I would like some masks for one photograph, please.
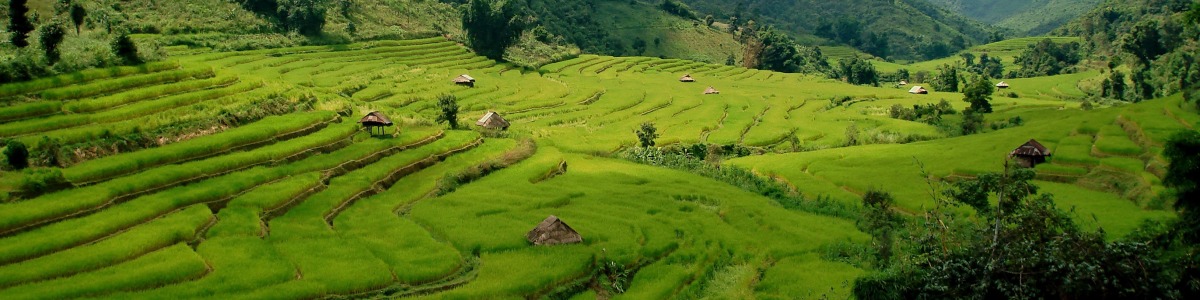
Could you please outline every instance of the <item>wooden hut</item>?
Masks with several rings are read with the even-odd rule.
[[[486,129],[493,129],[506,130],[510,125],[510,123],[504,119],[501,115],[493,111],[489,111],[488,113],[484,115],[481,119],[476,122],[476,125],[480,126]]]
[[[386,133],[384,127],[394,125],[394,123],[386,116],[380,112],[376,111],[372,111],[367,114],[357,122],[361,124],[373,135],[375,134],[374,129],[379,128],[381,134]]]
[[[1001,89],[1006,89],[1010,87],[1011,86],[1007,83],[1003,81],[1002,81],[995,85],[996,88]]]
[[[689,83],[694,82],[695,82],[695,79],[688,74],[686,74],[678,80],[681,82]]]
[[[909,91],[909,93],[914,94],[928,94],[929,92],[921,86],[913,86]]]
[[[706,95],[715,94],[720,94],[720,92],[713,87],[710,86],[702,93]]]
[[[465,85],[473,88],[476,80],[472,77],[466,74],[464,74],[459,76],[454,79],[453,80],[454,83],[460,85]]]
[[[534,245],[552,245],[578,243],[582,242],[582,238],[579,233],[555,216],[551,215],[540,223],[533,229],[527,233],[527,240]]]
[[[1047,157],[1051,157],[1051,152],[1044,146],[1034,139],[1029,140],[1029,141],[1013,150],[1010,154],[1009,157],[1016,161],[1020,166],[1030,168],[1034,167],[1038,164],[1044,163]]]

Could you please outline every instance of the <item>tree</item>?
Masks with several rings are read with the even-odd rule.
[[[656,145],[655,139],[661,136],[657,133],[657,129],[653,123],[643,123],[640,128],[636,133],[638,139],[640,143],[641,147],[652,147]]]
[[[859,299],[899,298],[910,299],[1088,299],[1171,298],[1173,281],[1167,265],[1153,254],[1152,243],[1136,239],[1108,242],[1103,231],[1087,232],[1071,219],[1070,214],[1057,208],[1052,195],[1039,193],[1039,188],[1031,182],[1036,176],[1032,169],[1020,168],[1001,173],[980,174],[977,178],[958,181],[941,197],[935,196],[937,206],[922,217],[918,227],[912,229],[912,238],[901,245],[913,252],[884,271],[857,279],[853,291]],[[967,205],[977,211],[977,217],[962,218],[947,207]]]
[[[977,112],[969,108],[963,111],[963,120],[961,126],[962,134],[967,135],[973,134],[979,132],[983,128],[984,118],[983,113]]]
[[[893,196],[887,192],[871,189],[863,196],[862,203],[864,208],[861,219],[858,222],[859,227],[865,232],[872,235],[880,260],[886,262],[891,258],[892,245],[894,241],[892,232],[900,225],[900,218],[892,209],[895,203]]]
[[[290,30],[296,31],[303,35],[312,36],[319,35],[322,31],[325,22],[327,9],[329,0],[277,0],[277,12],[279,19],[283,22],[284,26]]]
[[[939,74],[929,83],[933,88],[940,92],[959,92],[959,82],[958,67],[950,65],[943,65],[937,68]]]
[[[34,27],[27,15],[29,8],[26,6],[27,0],[11,0],[9,4],[9,25],[8,29],[11,33],[11,41],[15,47],[23,48],[29,45],[28,41],[29,33],[33,31]]]
[[[713,15],[709,14],[704,19],[706,26],[710,26],[710,27],[715,23],[715,19]]]
[[[14,139],[8,141],[5,148],[4,153],[6,157],[6,163],[14,169],[19,170],[27,168],[29,164],[28,160],[29,154],[27,146],[23,143]]]
[[[1018,69],[1011,74],[1015,77],[1032,77],[1058,75],[1064,73],[1068,68],[1077,64],[1083,59],[1080,53],[1081,46],[1076,42],[1058,44],[1049,39],[1044,39],[1036,43],[1027,47],[1014,61]]]
[[[458,127],[458,122],[457,115],[459,111],[459,107],[456,96],[449,94],[443,94],[438,97],[438,106],[441,112],[436,121],[439,123],[447,123],[452,130]]]
[[[858,135],[859,137],[859,131],[855,123],[851,123],[846,129],[845,133],[846,141],[846,146],[854,146],[859,144]]]
[[[58,48],[65,36],[65,32],[62,25],[56,21],[52,21],[40,27],[40,30],[39,40],[49,64],[55,64],[60,58]]]
[[[84,23],[87,13],[82,4],[76,2],[71,4],[69,9],[69,13],[72,21],[76,28],[77,36],[81,31],[81,27]]]
[[[114,37],[110,45],[113,52],[127,64],[138,64],[142,62],[141,58],[139,56],[137,46],[132,40],[126,32],[122,31]]]
[[[1200,132],[1192,130],[1185,130],[1175,134],[1167,141],[1163,154],[1170,162],[1164,181],[1165,186],[1173,188],[1177,201],[1174,206],[1180,213],[1180,219],[1190,241],[1200,241]]]
[[[977,76],[973,82],[964,89],[964,98],[963,100],[970,103],[970,110],[980,113],[990,113],[993,111],[990,103],[991,97],[994,91],[994,88],[989,79],[983,76]]]
[[[860,85],[878,85],[879,80],[879,76],[874,67],[875,66],[868,61],[857,56],[849,58],[843,58],[839,60],[839,76],[849,83]]]
[[[506,49],[517,41],[526,26],[525,22],[520,18],[516,1],[508,0],[497,5],[498,0],[470,0],[462,18],[462,24],[467,36],[470,47],[479,54],[494,60],[502,60]]]

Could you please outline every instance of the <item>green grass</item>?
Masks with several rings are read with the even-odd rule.
[[[119,134],[165,130],[223,116],[267,99],[285,98],[281,105],[300,105],[299,98],[312,96],[317,102],[253,122],[243,122],[141,150],[91,158],[62,170],[73,183],[94,183],[0,205],[0,298],[217,299],[278,299],[402,297],[469,299],[541,298],[566,290],[565,298],[584,298],[604,293],[570,286],[591,279],[600,264],[615,263],[633,272],[625,293],[610,296],[627,299],[848,297],[851,282],[870,267],[826,259],[830,247],[869,243],[853,220],[784,209],[773,200],[700,175],[608,158],[615,150],[636,144],[635,130],[644,122],[657,125],[659,146],[703,142],[749,146],[765,155],[723,159],[722,165],[744,167],[789,183],[805,199],[826,199],[856,206],[863,192],[875,188],[893,193],[904,215],[915,215],[933,205],[927,183],[1000,170],[1009,151],[1033,137],[1055,153],[1036,183],[1088,229],[1104,228],[1112,240],[1126,235],[1142,221],[1171,219],[1173,212],[1145,208],[1156,195],[1163,195],[1161,144],[1172,132],[1200,121],[1200,116],[1180,96],[1082,112],[1077,105],[1095,72],[1009,81],[1020,98],[995,95],[989,123],[1020,116],[1025,124],[968,136],[953,136],[932,125],[888,118],[886,109],[947,101],[959,111],[968,105],[957,92],[910,96],[904,89],[847,85],[836,80],[673,59],[584,55],[531,71],[477,57],[450,40],[436,38],[214,53],[173,48],[179,62],[159,70],[127,68],[120,75],[86,70],[93,77],[1,86],[17,92],[0,111],[0,134],[35,145],[45,136],[76,144]],[[490,133],[434,128],[439,94],[455,95],[461,108],[457,120],[467,128],[488,111],[497,111],[513,124],[506,132]],[[524,234],[548,215],[557,215],[584,236],[581,244],[543,247],[529,246]],[[382,111],[396,123],[385,135],[369,136],[354,121],[367,111]],[[974,48],[1003,56],[1019,52],[1032,38]],[[1108,178],[1131,178],[1136,186],[1117,193],[1100,182]],[[517,163],[498,167],[493,163],[525,157],[525,138],[533,139],[537,152]],[[475,89],[455,85],[449,80],[465,73],[478,79]],[[846,147],[846,128],[854,125],[864,145]],[[202,79],[165,76],[189,70],[213,70]],[[688,72],[699,81],[688,85],[676,80]],[[831,57],[854,54],[846,49],[827,49]],[[700,95],[710,85],[722,91],[720,95]],[[961,116],[945,116],[952,129]],[[477,178],[463,174],[489,169]],[[42,93],[63,99],[37,99]],[[836,106],[831,99],[852,99]],[[651,25],[664,20],[635,20]]]

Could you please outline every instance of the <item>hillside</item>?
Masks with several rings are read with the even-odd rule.
[[[827,40],[834,44],[850,45],[873,55],[892,59],[917,60],[944,57],[973,45],[986,42],[990,35],[990,30],[986,26],[949,12],[922,0],[821,1],[817,0],[783,1],[755,0],[745,1],[684,0],[702,14],[712,14],[719,20],[737,19],[739,25],[751,20],[784,30],[796,36],[802,41],[811,41],[815,38]]]
[[[862,192],[873,187],[895,193],[899,211],[916,212],[937,204],[924,191],[925,179],[962,178],[1001,169],[1006,153],[1032,137],[1054,150],[1054,161],[1038,166],[1037,184],[1074,215],[1086,216],[1085,227],[1124,237],[1143,220],[1164,220],[1174,215],[1158,201],[1165,162],[1159,153],[1164,139],[1178,129],[1200,126],[1200,113],[1177,97],[1085,112],[1079,102],[1058,97],[1059,92],[1082,98],[1082,91],[1068,89],[1072,76],[1012,80],[1015,98],[997,98],[987,123],[998,125],[1020,116],[1025,122],[964,137],[936,125],[888,117],[888,107],[932,104],[946,98],[956,110],[967,107],[958,93],[910,94],[904,89],[850,85],[826,79],[672,59],[584,55],[527,73],[475,55],[451,40],[435,37],[233,52],[193,53],[197,50],[173,46],[174,60],[143,66],[93,70],[35,81],[0,85],[0,136],[27,144],[38,158],[55,148],[61,167],[39,162],[35,172],[2,171],[0,187],[10,190],[0,208],[0,299],[97,297],[113,299],[246,298],[306,299],[327,297],[506,298],[721,298],[848,297],[854,281],[874,267],[854,254],[869,248],[871,238],[855,226]],[[731,147],[703,172],[635,163],[633,131],[645,123],[656,123],[663,152],[701,143]],[[461,109],[455,121],[468,126],[487,111],[498,112],[512,124],[507,131],[452,129],[434,122],[442,95],[453,95]],[[583,244],[532,247],[524,235],[546,216],[556,215],[582,235]],[[55,192],[24,197],[26,183],[59,171],[66,184]],[[368,134],[356,121],[369,111],[381,111],[396,123],[382,134]],[[145,134],[158,141],[143,148],[111,152]],[[466,72],[478,79],[473,87],[451,84],[451,79]],[[678,82],[683,73],[691,73],[699,83]],[[707,85],[722,93],[702,95]]]
[[[1058,28],[1097,6],[1103,0],[927,0],[933,3],[943,5],[949,9],[972,19],[999,27],[1011,30],[1018,35],[1041,35]]]

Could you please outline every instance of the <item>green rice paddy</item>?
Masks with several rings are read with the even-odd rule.
[[[1002,170],[1008,152],[1033,137],[1055,152],[1050,163],[1039,166],[1039,185],[1086,225],[1121,237],[1146,219],[1172,218],[1174,212],[1150,208],[1162,189],[1162,144],[1173,131],[1200,125],[1200,115],[1179,97],[1087,111],[1079,110],[1080,82],[1099,74],[1087,73],[1009,81],[1020,98],[994,97],[991,122],[1021,116],[1023,125],[953,138],[932,125],[889,118],[887,108],[949,101],[959,111],[967,106],[956,93],[908,94],[906,89],[856,86],[821,78],[670,59],[584,55],[535,70],[523,70],[479,57],[449,40],[430,38],[222,53],[181,50],[170,62],[88,71],[29,82],[0,84],[0,135],[35,146],[47,137],[68,144],[169,127],[180,122],[225,115],[275,97],[298,107],[234,127],[219,127],[136,151],[92,156],[60,170],[72,187],[35,197],[0,202],[0,299],[106,298],[111,299],[299,299],[333,297],[489,299],[614,297],[628,299],[846,298],[854,279],[866,270],[825,256],[830,246],[864,244],[871,239],[851,220],[786,209],[770,199],[700,175],[638,164],[610,157],[613,151],[636,144],[634,132],[642,123],[654,123],[661,134],[658,145],[705,143],[747,145],[766,153],[723,162],[786,181],[807,199],[824,198],[856,205],[864,191],[875,187],[895,194],[900,210],[912,214],[932,205],[928,183]],[[513,126],[503,135],[436,125],[438,96],[455,95],[461,108],[458,122],[469,126],[488,111],[500,112]],[[524,234],[549,215],[557,215],[583,236],[582,244],[532,247]],[[382,111],[397,124],[381,135],[370,135],[355,122],[368,111]],[[627,271],[616,295],[592,287],[605,265]],[[846,147],[848,126],[858,127],[860,146]],[[451,84],[460,73],[477,78],[474,88]],[[481,174],[447,189],[452,174]],[[1024,42],[1017,41],[987,49],[1019,51]],[[17,182],[24,173],[6,170],[3,182]],[[304,94],[318,99],[312,106],[299,107]],[[679,83],[682,74],[692,74],[697,83]],[[721,94],[702,94],[710,85]]]

